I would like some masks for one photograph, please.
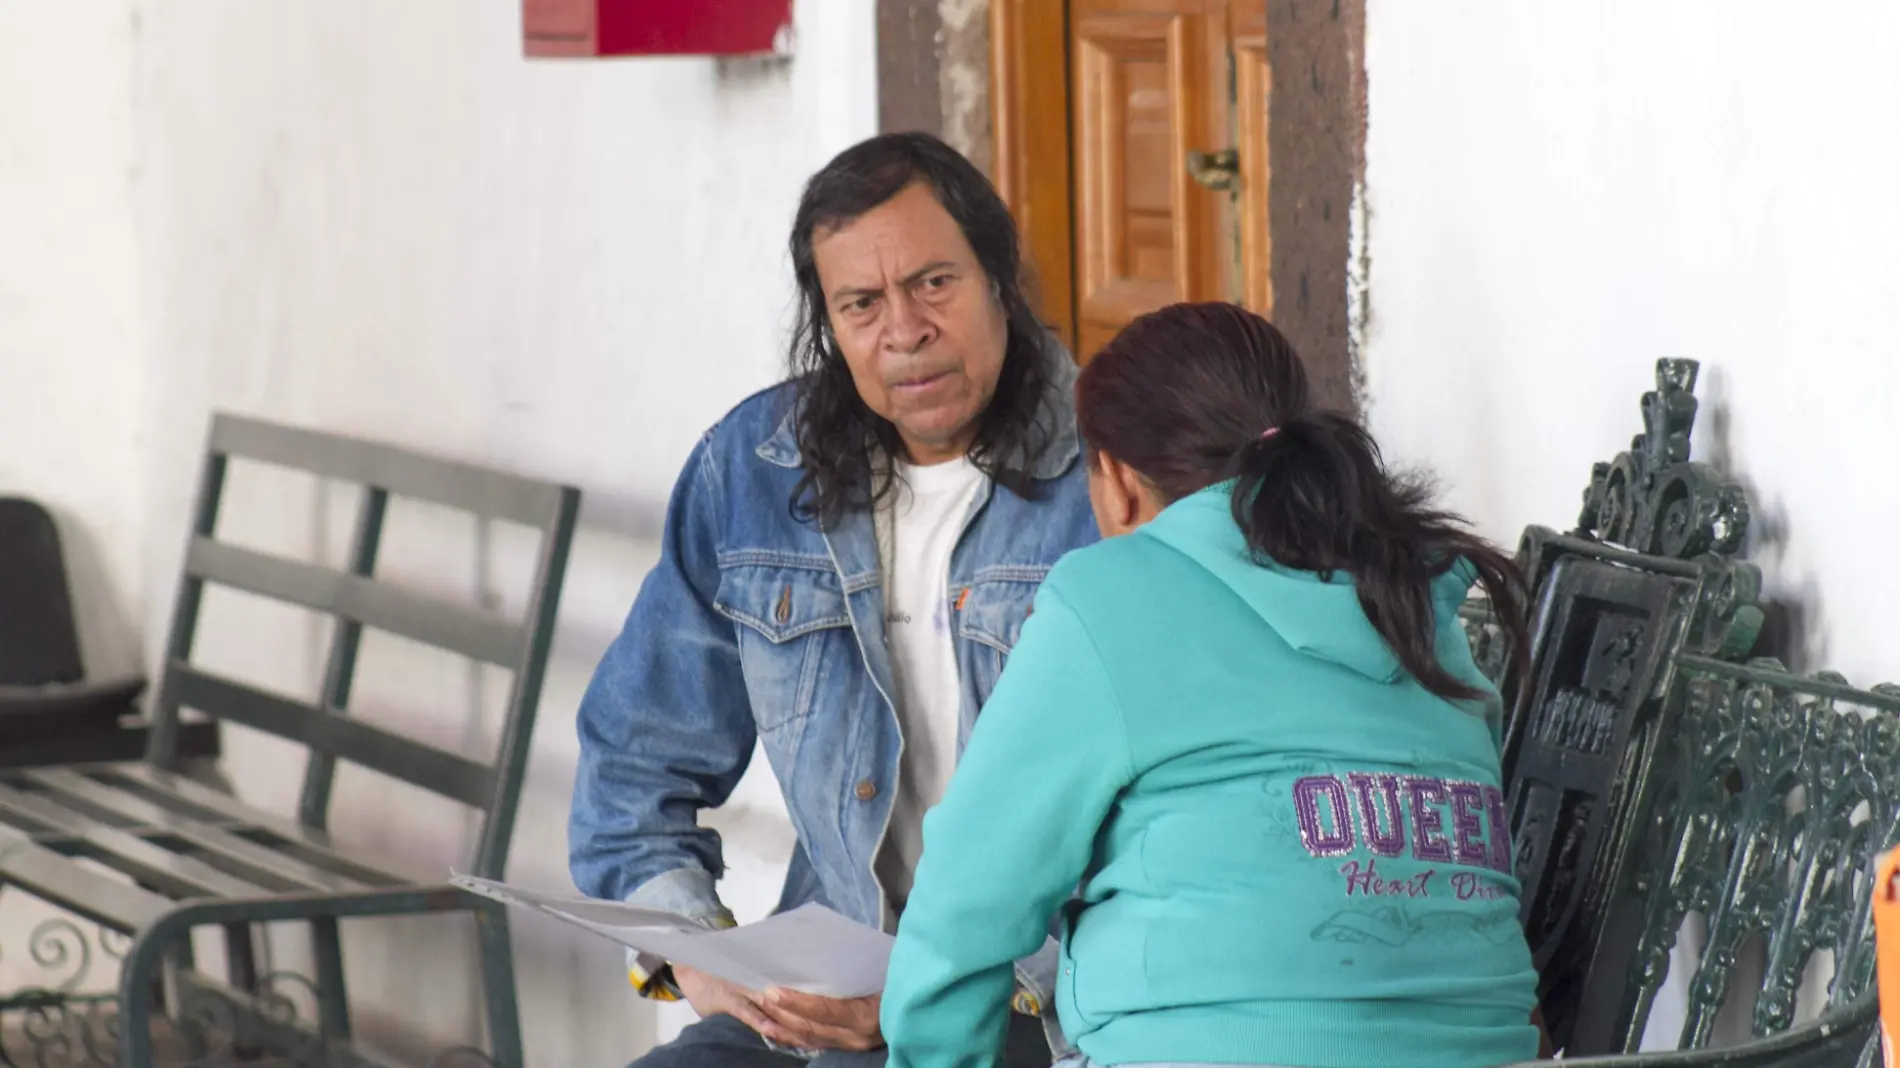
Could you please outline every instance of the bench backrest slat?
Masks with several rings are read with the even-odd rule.
[[[527,625],[468,607],[438,601],[361,576],[271,555],[197,536],[187,552],[186,571],[192,577],[333,615],[497,666],[512,667],[519,663],[528,634]]]
[[[485,518],[500,519],[544,529],[551,524],[570,488],[379,443],[220,413],[213,418],[209,452],[228,457],[239,457],[303,471],[328,479],[381,488],[397,496],[440,504]]]

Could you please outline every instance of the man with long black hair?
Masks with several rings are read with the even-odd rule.
[[[855,920],[893,931],[920,855],[922,815],[940,798],[962,746],[1015,641],[1040,580],[1064,552],[1096,540],[1071,404],[1073,363],[1031,310],[1014,222],[989,182],[960,155],[926,134],[875,137],[842,153],[808,182],[789,242],[799,300],[787,381],[743,402],[703,437],[682,471],[669,506],[661,553],[578,711],[582,751],[570,824],[571,875],[585,894],[673,909],[719,927],[733,921],[714,891],[722,866],[719,837],[697,815],[726,802],[760,740],[782,789],[798,839],[779,907],[819,901]],[[688,999],[703,1021],[637,1062],[638,1068],[870,1068],[884,1063],[876,998],[841,1000],[742,988],[683,967],[639,958],[630,973],[645,996]],[[1053,1025],[1054,942],[1018,965],[1007,1063],[1046,1066],[1062,1040]]]

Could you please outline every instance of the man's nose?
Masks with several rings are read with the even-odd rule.
[[[916,300],[908,293],[901,292],[891,301],[887,340],[891,346],[906,354],[913,354],[921,350],[934,341],[938,333],[937,327]]]

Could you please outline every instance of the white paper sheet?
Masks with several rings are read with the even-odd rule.
[[[753,924],[725,930],[708,930],[688,918],[661,910],[570,895],[535,891],[455,873],[449,882],[479,895],[550,916],[591,931],[620,944],[695,969],[754,990],[783,987],[817,995],[844,998],[881,993],[893,939],[882,932],[857,923],[821,905],[809,904]]]

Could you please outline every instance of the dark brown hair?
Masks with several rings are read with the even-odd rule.
[[[1314,408],[1304,367],[1286,338],[1266,320],[1230,303],[1174,305],[1136,319],[1092,358],[1077,383],[1077,416],[1093,462],[1104,451],[1133,468],[1166,503],[1233,479],[1232,512],[1255,556],[1298,571],[1350,575],[1365,613],[1409,674],[1431,693],[1450,699],[1475,699],[1479,692],[1444,668],[1436,652],[1436,622],[1430,584],[1462,559],[1471,562],[1510,638],[1514,657],[1526,648],[1522,574],[1509,556],[1471,532],[1463,519],[1434,505],[1429,480],[1388,469],[1374,440],[1353,417]]]

